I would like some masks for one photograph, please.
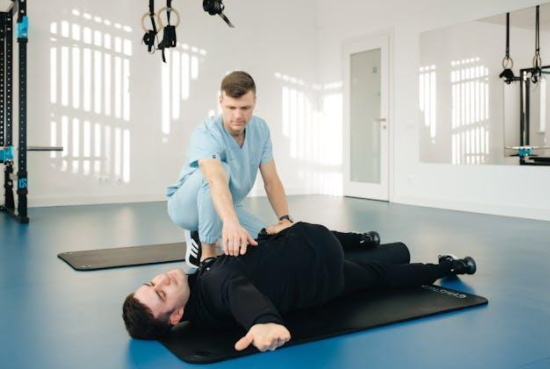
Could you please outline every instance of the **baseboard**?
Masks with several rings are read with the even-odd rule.
[[[301,188],[285,188],[285,193],[287,196],[300,195],[313,195],[317,193],[315,193],[311,191],[307,191]],[[264,188],[260,187],[261,188],[253,188],[250,192],[248,196],[251,197],[257,197],[266,196],[266,193]]]
[[[29,197],[29,208],[41,207],[64,206],[89,205],[110,204],[129,203],[152,202],[166,201],[165,195],[161,194],[143,194],[139,195],[109,196],[89,196],[67,197]],[[313,194],[298,188],[285,189],[286,195],[306,195]],[[257,197],[266,196],[266,191],[262,188],[253,188],[248,197]]]
[[[128,203],[153,202],[165,201],[166,199],[165,195],[153,194],[145,194],[141,195],[108,196],[90,196],[68,197],[49,197],[47,198],[43,197],[29,198],[29,208],[41,207],[64,206],[89,205],[111,204]]]
[[[508,205],[499,205],[488,203],[478,203],[462,201],[457,201],[445,199],[426,198],[410,196],[401,196],[395,195],[392,202],[401,204],[443,209],[493,215],[530,219],[537,220],[550,221],[550,209],[512,206]]]
[[[440,199],[394,195],[392,201],[393,203],[426,207],[493,215],[524,218],[537,220],[550,221],[550,209],[522,207],[503,205],[498,205],[487,203],[478,203],[463,201],[456,201],[445,199]],[[69,197],[29,198],[29,207],[73,206],[78,205],[90,205],[147,202],[160,202],[166,200],[165,196],[160,194],[145,194],[141,195]],[[296,188],[289,188],[284,190],[288,196],[297,195],[315,195],[315,193]],[[259,197],[266,196],[264,188],[253,188],[248,197]]]

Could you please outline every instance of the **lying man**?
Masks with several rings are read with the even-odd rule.
[[[132,337],[143,339],[158,339],[180,321],[189,321],[199,326],[218,327],[239,324],[249,332],[235,344],[235,350],[242,350],[253,344],[261,351],[277,349],[292,337],[284,324],[283,316],[290,311],[319,306],[338,296],[361,290],[380,288],[396,288],[431,284],[439,278],[462,274],[475,274],[476,262],[470,257],[458,259],[450,255],[439,256],[439,264],[409,264],[387,265],[379,263],[355,263],[344,259],[344,250],[365,247],[373,247],[372,242],[363,242],[366,238],[364,234],[332,232],[323,226],[299,222],[275,235],[259,234],[258,246],[249,248],[246,254],[238,257],[224,255],[206,260],[196,274],[187,276],[182,270],[177,269],[156,276],[127,297],[123,306],[123,317],[127,330]]]

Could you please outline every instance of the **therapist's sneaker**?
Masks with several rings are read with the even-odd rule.
[[[451,273],[455,275],[466,274],[472,275],[476,272],[477,268],[475,260],[472,257],[468,256],[462,259],[458,259],[455,255],[449,254],[439,255],[438,258],[439,264],[445,263],[447,262],[452,263],[451,269]]]
[[[185,258],[186,264],[190,267],[197,270],[200,266],[200,261],[202,252],[201,247],[201,243],[199,237],[198,231],[191,231],[185,230],[186,252]]]
[[[367,232],[360,235],[360,242],[361,247],[376,247],[380,245],[380,241],[381,241],[379,233],[375,231],[369,231],[371,232]]]

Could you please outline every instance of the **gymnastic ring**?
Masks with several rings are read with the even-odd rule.
[[[512,69],[514,64],[513,59],[508,56],[505,56],[502,61],[502,65],[503,69]]]
[[[145,24],[145,20],[148,16],[149,18],[151,13],[147,12],[142,16],[141,23],[142,28],[146,33],[153,30],[151,29],[146,28]],[[162,22],[157,29],[157,33],[161,31],[163,29]],[[153,16],[154,18],[156,15],[156,13],[154,13]]]
[[[540,68],[542,64],[542,60],[540,54],[535,54],[533,58],[533,68]]]
[[[161,8],[160,8],[157,13],[157,21],[162,27],[163,28],[165,27],[162,22],[161,15],[163,11],[167,12],[168,10],[169,9],[165,6]],[[177,28],[180,24],[181,18],[179,13],[175,8],[171,8],[171,12],[175,14],[177,17],[177,21],[175,25],[173,25]]]

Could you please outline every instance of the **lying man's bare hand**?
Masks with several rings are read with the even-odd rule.
[[[235,345],[236,350],[241,351],[247,348],[251,344],[257,347],[261,352],[268,350],[273,351],[277,348],[283,345],[290,340],[291,336],[290,333],[285,326],[274,323],[267,323],[265,324],[257,324],[251,327],[246,336],[240,339]]]

